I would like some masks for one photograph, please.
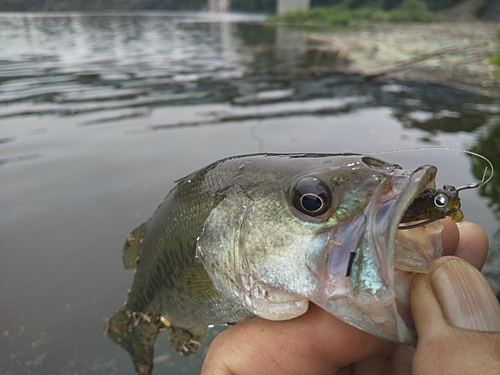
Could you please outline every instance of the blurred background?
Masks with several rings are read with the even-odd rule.
[[[297,13],[266,21],[265,13],[276,13],[276,1],[230,1],[229,12],[210,12],[207,1],[54,1],[0,0],[0,215],[0,374],[134,374],[128,353],[101,335],[107,318],[123,304],[134,273],[122,269],[121,248],[130,231],[151,216],[177,179],[222,157],[257,152],[374,152],[423,147],[449,147],[475,151],[489,158],[500,171],[500,110],[497,62],[498,1],[463,1],[435,2],[418,2],[442,21],[428,24],[377,23],[364,21],[353,13],[360,9],[388,12],[402,8],[403,1],[349,2],[311,0],[307,7],[341,6],[349,12],[340,22],[306,20],[309,13]],[[500,179],[498,173],[487,186],[461,193],[465,219],[481,224],[491,239],[490,257],[483,272],[500,295],[499,259],[500,235]],[[431,149],[376,155],[406,167],[430,164],[438,166],[438,184],[462,185],[481,180],[485,164],[481,159],[460,152]],[[168,332],[157,337],[155,374],[198,374],[206,345],[196,357],[183,358],[168,347]],[[472,32],[457,34],[459,21]],[[223,328],[215,327],[211,337]]]

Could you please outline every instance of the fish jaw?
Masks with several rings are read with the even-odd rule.
[[[437,170],[432,166],[424,166],[412,171],[396,170],[384,183],[361,214],[348,223],[336,226],[331,230],[329,244],[326,249],[327,264],[324,272],[319,274],[319,288],[311,300],[316,304],[350,324],[374,335],[394,341],[412,345],[416,345],[416,337],[409,305],[409,294],[411,283],[416,273],[429,271],[428,262],[442,254],[441,235],[442,225],[438,222],[422,227],[403,231],[397,229],[406,209],[422,190],[433,185]],[[351,256],[353,265],[348,265]]]

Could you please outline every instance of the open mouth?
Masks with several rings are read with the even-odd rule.
[[[417,273],[426,273],[430,271],[429,262],[442,255],[441,235],[443,227],[439,220],[416,223],[407,223],[403,227],[401,222],[407,211],[424,191],[430,189],[435,189],[436,168],[432,166],[423,166],[411,172],[406,188],[400,189],[396,187],[396,191],[402,191],[392,210],[388,226],[383,230],[388,230],[385,240],[387,263],[393,265],[393,274],[388,279],[388,288],[391,292],[393,300],[392,307],[395,318],[391,320],[395,323],[399,341],[414,344],[415,337],[414,326],[410,306],[410,290],[413,279]],[[382,239],[384,232],[377,232],[377,238]],[[411,229],[401,229],[406,228],[410,225]],[[392,273],[388,269],[389,276]]]
[[[393,265],[394,271],[392,288],[395,296],[395,304],[397,313],[406,328],[413,332],[414,326],[409,302],[411,284],[416,273],[426,273],[430,271],[429,262],[442,255],[441,235],[443,227],[439,220],[431,221],[425,221],[425,225],[410,223],[411,229],[401,229],[409,226],[407,222],[403,227],[401,221],[408,209],[416,200],[425,189],[435,189],[435,180],[437,169],[431,166],[424,166],[413,172],[409,185],[396,205],[394,212],[394,219],[391,224],[391,228],[395,232]],[[403,327],[398,327],[400,333]]]
[[[420,195],[425,189],[435,189],[435,178],[438,170],[432,166],[423,166],[413,172],[408,186],[398,201],[393,212],[393,219],[390,224],[391,232],[388,238],[395,238],[394,243],[394,270],[413,272],[428,272],[429,268],[428,263],[433,259],[441,255],[441,239],[440,234],[443,226],[437,221],[427,222],[425,226],[417,224],[411,229],[403,229],[413,225],[406,223],[402,226],[401,221],[412,204]]]
[[[415,170],[396,170],[388,181],[386,186],[373,196],[371,202],[364,211],[349,223],[332,231],[331,236],[336,239],[335,246],[328,251],[329,259],[326,283],[329,287],[323,296],[313,301],[350,324],[376,335],[392,341],[415,345],[416,337],[410,307],[409,299],[411,283],[417,273],[424,273],[429,271],[428,263],[442,253],[441,238],[442,225],[439,220],[409,229],[400,229],[400,225],[406,211],[425,189],[434,189],[437,170],[434,166],[423,166]]]

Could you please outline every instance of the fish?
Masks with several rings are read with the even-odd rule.
[[[126,303],[106,323],[105,334],[129,352],[138,375],[151,374],[154,343],[159,331],[170,329],[170,345],[183,355],[194,354],[203,342],[210,326],[222,324],[235,324],[256,316],[272,320],[292,319],[305,313],[311,302],[355,327],[391,341],[415,345],[416,337],[409,305],[409,291],[414,275],[429,272],[429,261],[442,255],[441,233],[443,226],[438,219],[461,211],[458,193],[451,185],[436,190],[437,167],[430,165],[407,169],[372,156],[353,153],[331,154],[298,153],[294,154],[276,154],[265,153],[229,157],[212,163],[180,179],[149,220],[132,231],[125,241],[123,259],[125,268],[136,270]],[[461,220],[460,213],[454,219]]]

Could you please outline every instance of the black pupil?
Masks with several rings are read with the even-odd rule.
[[[448,198],[444,195],[442,194],[443,193],[439,194],[435,197],[434,202],[436,206],[441,208],[445,206],[448,202]]]
[[[327,212],[331,206],[332,198],[331,190],[327,184],[317,178],[311,177],[305,177],[297,183],[292,192],[292,202],[294,207],[301,212],[313,217],[319,216]]]
[[[315,212],[321,209],[323,205],[323,201],[319,196],[312,194],[306,194],[302,196],[301,201],[302,207],[306,210],[310,212]]]

